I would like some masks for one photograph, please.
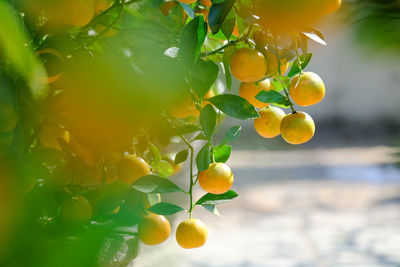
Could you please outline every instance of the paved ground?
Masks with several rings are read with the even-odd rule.
[[[240,194],[239,198],[220,207],[221,218],[200,209],[196,211],[195,216],[202,219],[209,227],[209,239],[204,247],[190,251],[179,248],[172,235],[167,242],[155,247],[142,246],[141,256],[130,265],[139,267],[158,266],[210,266],[248,267],[269,266],[273,267],[288,266],[304,267],[321,266],[347,267],[400,266],[400,170],[393,165],[397,160],[396,154],[400,149],[383,146],[376,147],[364,147],[298,150],[294,151],[235,151],[229,162],[235,173],[235,190]],[[182,213],[175,221],[173,227],[184,217]]]

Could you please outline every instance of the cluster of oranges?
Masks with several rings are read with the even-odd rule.
[[[231,187],[233,183],[233,174],[229,166],[223,163],[211,163],[208,169],[199,173],[199,184],[206,192],[214,194],[222,194],[228,191]],[[162,215],[150,214],[145,216],[139,225],[139,235],[142,242],[148,245],[156,245],[165,241],[170,236],[171,228],[169,221]],[[176,230],[176,241],[181,247],[186,249],[197,248],[203,246],[207,239],[208,233],[206,226],[201,220],[191,218],[180,223]]]
[[[277,57],[271,52],[267,52],[267,61],[263,54],[254,49],[246,48],[242,48],[235,52],[231,60],[231,69],[232,73],[238,80],[242,82],[239,89],[239,95],[249,101],[254,107],[262,109],[259,111],[260,117],[254,120],[254,126],[256,131],[264,138],[272,138],[281,134],[285,141],[291,144],[301,144],[307,142],[313,137],[315,130],[315,126],[311,117],[307,114],[303,112],[296,112],[286,115],[284,111],[278,107],[270,106],[266,103],[260,101],[256,97],[260,92],[274,90],[271,80],[268,78],[264,80],[265,76],[277,76],[278,65],[280,65],[279,73],[284,74],[288,68],[288,62],[277,63]],[[289,93],[294,103],[300,106],[309,106],[319,102],[325,97],[325,87],[323,82],[317,74],[310,72],[304,72],[293,77],[290,83]]]

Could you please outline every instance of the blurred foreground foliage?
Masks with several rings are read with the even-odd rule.
[[[280,111],[275,116],[273,131],[261,123],[265,139],[279,136],[282,117],[289,117],[287,142],[297,144],[309,141],[315,133],[315,124],[307,113],[296,111],[288,91],[293,77],[302,75],[313,55],[308,50],[309,39],[326,46],[323,34],[311,25],[340,8],[341,1],[214,0],[210,1],[112,0],[0,0],[0,139],[0,266],[126,266],[138,253],[139,240],[138,223],[148,214],[171,215],[185,210],[191,216],[194,208],[198,205],[219,216],[217,205],[238,197],[232,189],[233,175],[226,163],[233,148],[228,144],[239,138],[241,127],[236,125],[226,132],[222,141],[216,142],[214,137],[225,115],[242,120],[262,117],[254,105],[266,109],[271,105],[292,109],[290,114]],[[167,178],[179,171],[181,163],[190,161],[189,191]],[[160,193],[184,192],[190,200],[187,208],[162,201]],[[302,106],[316,104],[324,98],[325,88],[319,76],[308,73],[307,77],[315,80],[317,95],[306,100]],[[234,76],[250,87],[250,94],[238,95],[223,92],[232,88],[231,68]],[[193,200],[193,188],[198,182],[206,192],[199,200]],[[201,142],[201,148],[196,154],[193,142]],[[186,247],[204,245],[206,233],[200,242]],[[220,179],[227,184],[213,183],[214,179]],[[249,65],[242,65],[242,55]]]

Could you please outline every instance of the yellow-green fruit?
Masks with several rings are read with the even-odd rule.
[[[176,231],[176,239],[178,243],[182,248],[189,249],[196,248],[200,247],[204,245],[207,239],[208,233],[207,229],[204,223],[197,219],[188,219],[188,220],[181,222],[178,227]]]
[[[257,133],[261,136],[265,138],[272,138],[278,136],[280,133],[280,126],[282,119],[286,116],[285,112],[281,109],[277,107],[268,107],[259,111],[260,117],[254,120],[254,127]]]
[[[256,100],[256,95],[262,91],[268,91],[272,89],[273,89],[273,87],[269,79],[264,80],[257,83],[241,83],[239,90],[239,96],[249,101],[254,107],[259,108],[263,108],[268,106],[270,104],[264,103],[262,102],[257,99]]]
[[[229,166],[223,163],[211,163],[208,169],[199,173],[199,184],[206,192],[214,194],[222,194],[228,191],[231,187],[234,181],[234,177],[232,172]]]
[[[150,167],[148,163],[143,159],[142,158],[135,155],[126,155],[121,159],[117,165],[117,169],[119,177],[120,180],[125,183],[129,185],[133,183],[139,178],[146,175],[150,174]]]
[[[0,101],[0,131],[12,131],[15,127],[18,121],[18,117],[13,107],[9,104],[1,100]]]
[[[139,224],[138,229],[140,238],[142,242],[148,245],[156,245],[161,243],[165,241],[169,237],[171,230],[170,224],[168,220],[164,216],[155,214],[150,214],[145,216]]]
[[[290,114],[286,115],[282,120],[280,128],[281,132],[281,135],[286,142],[290,144],[296,145],[305,143],[309,141],[313,136],[315,132],[315,125],[312,118],[308,114],[304,112],[297,112]]]
[[[70,135],[68,131],[62,128],[55,126],[44,126],[41,131],[39,137],[41,144],[45,147],[50,147],[56,149],[61,150],[61,148],[59,142],[60,139],[66,141],[64,142],[69,143],[70,139]]]
[[[321,78],[316,74],[312,72],[304,72],[306,73],[296,75],[291,81],[290,86],[290,94],[293,100],[297,105],[302,106],[309,106],[321,102],[325,95],[325,86]]]
[[[92,208],[88,200],[84,197],[79,195],[72,198],[67,199],[63,204],[61,210],[61,214],[60,214],[62,222],[68,225],[79,226],[89,222],[92,216]]]
[[[255,82],[260,80],[264,77],[267,70],[267,66],[266,61],[263,55],[258,51],[253,49],[245,48],[241,48],[234,53],[231,59],[230,67],[232,73],[235,78],[243,82]]]

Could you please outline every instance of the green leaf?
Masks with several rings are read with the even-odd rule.
[[[153,175],[149,175],[140,178],[135,181],[132,185],[133,188],[141,192],[146,193],[168,193],[181,191],[184,192],[184,191],[168,179],[159,176]]]
[[[235,0],[227,0],[217,3],[213,2],[213,4],[210,9],[208,19],[211,30],[213,34],[216,34],[222,26],[225,19],[228,15],[232,8],[235,2]]]
[[[224,49],[223,61],[224,71],[226,81],[226,85],[229,91],[230,90],[231,90],[232,81],[232,77],[230,69],[230,64],[231,58],[234,53],[236,50],[234,46],[230,46],[230,47]]]
[[[177,136],[183,135],[199,131],[202,130],[198,127],[193,125],[183,125],[185,126],[181,126],[174,128],[174,135]]]
[[[302,62],[300,67],[297,60],[295,60],[288,74],[288,77],[292,77],[299,73],[300,73],[300,71],[306,68],[306,67],[309,63],[310,62],[313,55],[312,53],[308,53],[308,54],[300,56],[300,61]]]
[[[322,33],[318,30],[314,28],[312,28],[308,30],[303,32],[302,33],[310,39],[314,41],[323,45],[327,45],[326,41]]]
[[[196,61],[200,53],[201,46],[203,45],[207,32],[207,25],[204,21],[203,16],[196,16],[193,20],[188,23],[183,30],[180,42],[180,48],[179,52],[182,58],[184,65],[188,67],[192,66]]]
[[[194,17],[195,19],[195,13],[193,9],[192,9],[190,5],[182,3],[183,2],[178,1],[178,2],[182,7],[189,17],[193,19]]]
[[[196,140],[204,140],[208,141],[207,135],[206,137],[204,133],[199,133],[196,137],[191,140],[191,142],[195,141]]]
[[[199,97],[199,98],[203,98],[205,94],[209,91],[212,85],[217,79],[219,73],[219,69],[217,65],[212,61],[199,58],[191,70],[190,75],[190,82],[193,89]]]
[[[174,164],[177,165],[183,162],[188,158],[189,151],[190,150],[187,149],[183,150],[177,153],[174,160]]]
[[[199,172],[202,171],[207,170],[210,164],[210,148],[208,143],[206,143],[198,153],[196,158],[196,162],[197,168]]]
[[[215,161],[225,163],[229,158],[231,153],[232,147],[229,145],[220,145],[215,147],[214,148],[213,153]]]
[[[221,216],[216,206],[214,205],[200,205],[210,212],[218,216]]]
[[[0,35],[0,49],[1,61],[5,63],[13,72],[17,74],[22,81],[28,86],[31,94],[35,100],[43,100],[47,95],[48,91],[48,87],[43,84],[38,77],[44,78],[48,76],[43,66],[34,53],[33,48],[29,45],[30,39],[24,28],[21,18],[13,8],[4,1],[0,1],[0,16],[1,20]]]
[[[157,164],[161,159],[161,155],[159,150],[155,145],[150,142],[148,142],[148,144],[152,153],[154,158],[153,163],[153,164]]]
[[[283,95],[278,92],[273,90],[267,91],[264,90],[257,94],[256,97],[259,100],[264,103],[269,103],[282,105],[286,106],[290,106],[290,101]]]
[[[233,31],[236,24],[236,14],[234,9],[231,9],[221,27],[221,30],[228,40],[229,40],[231,36]]]
[[[125,197],[126,193],[129,191],[129,187],[125,184],[117,180],[105,186],[104,186],[101,192],[98,197],[97,204],[97,209],[101,212],[110,212],[117,208],[122,202]]]
[[[195,204],[196,205],[216,205],[224,203],[229,201],[232,199],[236,198],[238,195],[235,191],[231,190],[230,190],[225,193],[221,194],[214,194],[208,193],[201,197]]]
[[[221,144],[226,144],[231,142],[237,139],[240,135],[241,130],[241,126],[236,126],[232,127],[227,131]]]
[[[208,104],[202,109],[202,110],[200,114],[200,123],[203,129],[205,134],[210,142],[216,126],[216,113],[212,105]]]
[[[161,160],[157,162],[152,164],[152,166],[156,171],[159,176],[166,178],[173,174],[174,170],[170,163],[169,162],[164,160]]]
[[[221,94],[223,95],[218,95],[206,100],[210,102],[223,112],[228,115],[235,118],[244,120],[246,119],[250,119],[259,117],[259,115],[255,108],[245,99],[239,96],[235,95],[225,94]]]
[[[150,211],[156,214],[163,215],[171,215],[184,210],[182,207],[170,203],[162,202],[154,205],[147,209]]]

